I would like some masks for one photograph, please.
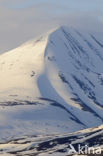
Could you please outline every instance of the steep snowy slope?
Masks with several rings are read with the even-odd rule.
[[[60,27],[60,28],[43,36],[36,40],[31,41],[11,51],[4,54],[0,55],[0,118],[0,131],[3,137],[15,135],[25,134],[42,133],[53,133],[70,132],[90,127],[97,126],[103,123],[103,95],[102,97],[103,89],[103,46],[102,42],[96,35],[92,34],[88,34],[84,32],[81,32],[75,29],[71,29],[64,27]]]

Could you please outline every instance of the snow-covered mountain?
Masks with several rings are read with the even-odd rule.
[[[25,135],[46,133],[47,134],[53,134],[60,133],[71,132],[83,129],[100,125],[103,123],[103,55],[103,45],[102,41],[96,33],[92,34],[71,28],[61,27],[57,29],[47,33],[39,38],[35,39],[24,44],[20,47],[0,55],[0,137],[3,141],[4,138]]]

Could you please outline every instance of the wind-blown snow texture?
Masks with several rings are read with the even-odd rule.
[[[53,134],[60,133],[71,132],[83,129],[100,125],[103,123],[103,56],[103,44],[101,40],[96,35],[92,34],[88,34],[84,32],[81,32],[75,29],[71,29],[64,27],[60,27],[60,28],[48,33],[44,35],[39,38],[29,42],[9,52],[0,55],[0,139],[8,138],[16,136],[35,134],[42,134],[40,133]]]

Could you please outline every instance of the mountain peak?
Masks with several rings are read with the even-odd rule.
[[[68,123],[74,126],[70,126],[66,129],[69,131],[74,131],[77,126],[77,130],[78,130],[102,124],[103,120],[103,98],[102,94],[103,90],[103,77],[102,79],[103,70],[99,67],[103,66],[103,56],[102,52],[103,48],[102,42],[96,35],[80,32],[82,31],[71,28],[68,28],[64,26],[55,29],[38,38],[28,42],[22,46],[2,55],[0,55],[0,106],[13,106],[17,107],[19,105],[31,105],[35,106],[35,111],[39,106],[44,116],[46,110],[48,112],[45,117],[54,121],[54,118],[65,121],[66,125]],[[60,118],[62,113],[62,119]],[[62,124],[60,120],[60,125]]]

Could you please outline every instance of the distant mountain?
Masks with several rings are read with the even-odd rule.
[[[71,132],[100,125],[103,124],[103,43],[99,37],[95,35],[71,28],[61,27],[57,29],[44,35],[37,39],[28,42],[18,48],[0,55],[0,139],[8,138],[18,136],[24,135],[39,134],[53,134]]]

